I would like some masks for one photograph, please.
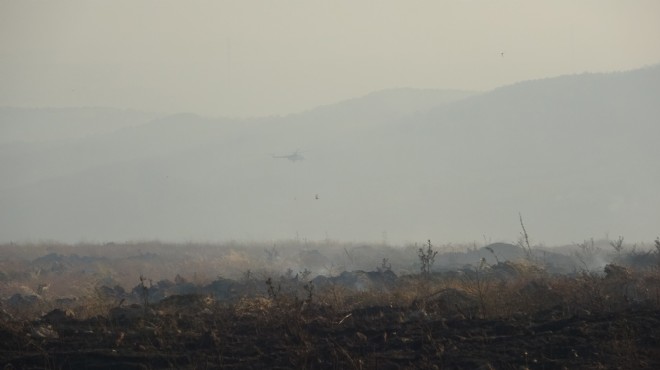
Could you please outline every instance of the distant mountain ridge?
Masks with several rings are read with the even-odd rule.
[[[76,139],[111,132],[119,128],[143,124],[157,117],[157,114],[138,111],[99,107],[65,108],[26,108],[0,107],[0,145],[14,141],[20,141],[25,142],[72,139]]]
[[[312,239],[368,240],[415,241],[419,240],[466,241],[483,238],[513,242],[519,234],[518,212],[522,213],[535,242],[564,243],[609,233],[626,236],[627,240],[654,240],[660,218],[660,172],[657,167],[660,107],[660,66],[628,72],[567,76],[515,84],[484,93],[400,89],[388,90],[287,116],[246,119],[207,118],[188,113],[163,117],[130,116],[130,124],[90,135],[58,141],[35,140],[21,144],[0,143],[0,227],[4,240],[51,239],[74,242],[82,239],[102,241],[143,239],[184,240],[272,239],[300,237]],[[299,149],[306,159],[296,163],[272,157]]]
[[[390,119],[425,111],[441,105],[450,104],[476,94],[475,92],[456,90],[422,89],[406,88],[394,88],[374,92],[361,97],[342,101],[332,104],[321,106],[300,114],[303,115],[316,114],[314,115],[333,113],[337,115],[352,116],[364,115],[384,119]]]

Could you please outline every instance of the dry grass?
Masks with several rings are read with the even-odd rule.
[[[628,314],[641,307],[656,313],[660,308],[656,294],[660,287],[657,270],[612,275],[583,273],[572,276],[552,276],[524,265],[514,267],[517,276],[503,278],[496,268],[476,270],[471,275],[455,276],[436,275],[402,277],[390,288],[377,291],[357,291],[338,285],[309,289],[309,282],[272,280],[259,289],[232,302],[219,302],[206,295],[172,296],[146,307],[115,302],[100,296],[81,300],[74,319],[66,314],[35,315],[32,319],[5,318],[0,326],[0,334],[9,341],[3,346],[7,361],[28,366],[37,355],[50,369],[64,366],[75,357],[57,357],[62,343],[77,349],[79,356],[87,356],[84,348],[92,348],[88,362],[101,347],[113,352],[115,357],[104,361],[148,361],[151,368],[188,368],[265,366],[265,360],[284,368],[312,368],[427,367],[437,364],[458,364],[464,368],[510,368],[508,364],[530,368],[556,368],[561,364],[582,368],[641,366],[652,364],[656,352],[647,344],[652,336],[644,327],[659,324],[647,316]],[[90,330],[85,344],[76,339],[80,330]]]
[[[212,364],[239,367],[244,363],[262,364],[260,359],[269,358],[283,368],[342,368],[393,367],[402,364],[419,367],[460,362],[462,368],[506,368],[507,363],[529,368],[559,368],[562,361],[576,368],[647,366],[659,355],[650,344],[656,336],[658,321],[646,314],[660,311],[660,265],[642,269],[609,264],[600,271],[580,271],[567,275],[550,274],[537,260],[503,261],[490,265],[484,262],[456,272],[405,275],[376,289],[355,289],[337,282],[318,287],[311,284],[306,270],[277,276],[273,265],[266,268],[244,254],[226,250],[224,255],[241,271],[227,296],[221,299],[209,293],[167,296],[159,302],[126,293],[124,301],[102,289],[101,282],[114,283],[132,278],[126,289],[138,284],[138,277],[118,268],[116,263],[98,262],[94,270],[83,272],[70,265],[65,270],[20,272],[27,264],[3,264],[4,279],[0,283],[3,292],[23,292],[37,297],[36,303],[11,305],[5,299],[0,316],[0,336],[8,341],[3,353],[15,353],[27,367],[32,366],[23,354],[42,357],[48,367],[55,368],[63,364],[54,355],[64,344],[80,348],[93,344],[99,348],[133,356],[153,354],[153,368],[206,368]],[[207,266],[191,278],[165,277],[200,288],[221,280]],[[162,278],[165,273],[137,258],[129,258],[128,267],[141,269]],[[491,348],[500,345],[499,360],[481,361],[493,355]],[[185,259],[187,268],[193,269],[199,261],[196,256]],[[464,352],[471,358],[456,359],[455,354]],[[75,300],[57,301],[64,294]],[[77,294],[74,298],[64,286],[68,286]],[[59,338],[49,337],[51,331],[59,333]],[[50,281],[49,289],[38,287]],[[223,258],[217,255],[209,260],[217,261]],[[78,336],[90,335],[81,342]],[[59,307],[64,313],[52,313]]]

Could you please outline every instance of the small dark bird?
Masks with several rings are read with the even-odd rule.
[[[315,196],[315,200],[319,200],[319,196],[317,193]]]

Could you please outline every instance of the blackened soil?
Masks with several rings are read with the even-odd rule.
[[[420,311],[387,307],[375,307],[340,313],[321,307],[292,308],[272,306],[262,309],[254,307],[240,311],[231,307],[195,307],[175,308],[156,307],[132,317],[116,316],[79,320],[56,314],[31,322],[3,321],[0,326],[0,364],[6,369],[171,369],[189,368],[260,369],[266,368],[295,369],[522,369],[610,369],[660,369],[660,310],[640,308],[608,313],[585,313],[562,318],[560,313],[502,319],[470,319],[462,317],[445,318]]]

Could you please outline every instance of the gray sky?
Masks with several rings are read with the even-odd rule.
[[[518,81],[574,73],[628,70],[660,62],[660,1],[569,0],[427,1],[284,0],[272,1],[148,1],[144,0],[80,1],[0,1],[0,105],[33,107],[86,106],[105,106],[171,113],[185,111],[209,115],[248,116],[289,113],[391,87],[445,88],[484,90]]]

